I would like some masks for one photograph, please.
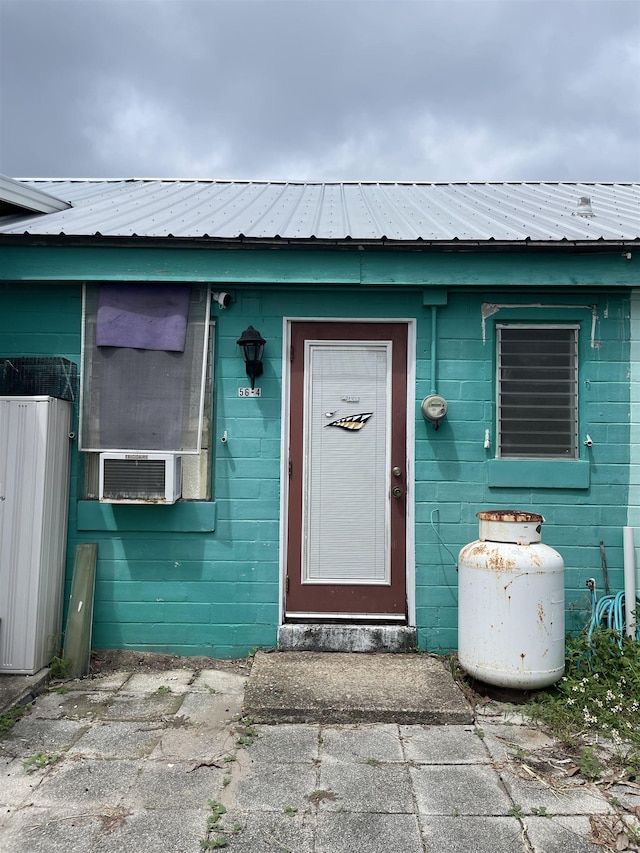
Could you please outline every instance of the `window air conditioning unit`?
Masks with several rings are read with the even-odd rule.
[[[181,494],[181,457],[169,454],[141,453],[133,451],[100,453],[99,490],[99,500],[103,502],[130,504],[174,504]]]

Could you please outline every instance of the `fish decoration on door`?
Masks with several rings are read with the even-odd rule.
[[[351,431],[357,431],[363,428],[367,421],[371,418],[373,413],[359,413],[359,414],[344,416],[325,425],[325,427],[339,427],[339,428]]]

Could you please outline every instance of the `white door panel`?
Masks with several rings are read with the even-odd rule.
[[[389,539],[389,461],[390,449],[388,421],[391,380],[391,342],[353,342],[307,341],[305,358],[308,365],[305,393],[305,458],[303,513],[303,583],[390,583]]]

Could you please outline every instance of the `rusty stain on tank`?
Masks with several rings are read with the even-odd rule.
[[[488,568],[497,572],[509,572],[518,568],[518,564],[516,560],[506,558],[505,555],[499,552],[494,552],[494,553],[487,555],[487,568]]]
[[[478,541],[478,542],[471,543],[465,547],[462,551],[463,554],[471,556],[483,556],[485,552],[487,547],[485,542]]]
[[[477,541],[467,546],[462,550],[461,555],[464,559],[471,558],[482,558],[485,562],[487,568],[497,572],[507,572],[512,571],[517,568],[517,562],[513,559],[507,559],[504,554],[490,543],[483,541]]]
[[[538,619],[542,624],[544,621],[544,610],[542,601],[540,601],[537,606],[537,611]]]
[[[526,572],[522,572],[514,577],[503,587],[505,591],[507,590],[509,586],[515,582],[515,580],[516,580],[522,577],[527,577],[529,573],[525,571]]]
[[[540,514],[514,510],[493,510],[489,511],[481,511],[476,514],[479,519],[488,521],[509,522],[525,523],[526,522],[535,522],[540,524],[544,522],[544,517]]]

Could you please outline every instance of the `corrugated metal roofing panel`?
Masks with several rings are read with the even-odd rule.
[[[70,209],[43,214],[0,217],[0,234],[167,238],[260,239],[354,241],[442,242],[459,241],[484,242],[624,241],[640,240],[640,184],[563,183],[537,182],[505,183],[413,183],[213,181],[151,179],[95,180],[23,179],[24,186],[42,190],[73,204]],[[580,197],[590,198],[594,216],[589,218],[577,215]]]

